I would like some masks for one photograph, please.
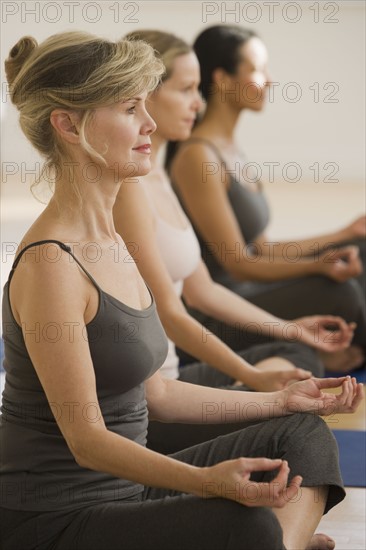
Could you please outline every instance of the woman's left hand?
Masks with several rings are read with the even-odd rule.
[[[316,315],[295,319],[293,322],[298,328],[299,335],[298,340],[303,342],[308,345],[317,349],[327,352],[336,352],[347,348],[351,343],[356,325],[355,323],[348,323],[340,317],[326,315]],[[294,331],[297,329],[294,326]]]
[[[347,376],[338,378],[312,378],[308,380],[295,383],[280,392],[283,399],[283,406],[286,413],[305,412],[313,412],[319,415],[325,416],[336,413],[351,413],[355,412],[364,396],[363,384],[356,382],[356,379]],[[342,389],[341,394],[324,393],[323,389],[341,387]]]

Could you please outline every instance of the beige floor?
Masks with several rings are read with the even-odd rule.
[[[363,400],[356,412],[352,414],[341,414],[333,415],[324,418],[328,425],[330,429],[337,430],[356,430],[365,431],[366,427],[366,400]],[[339,390],[326,390],[330,393],[338,393]]]
[[[322,520],[316,532],[323,532],[333,537],[336,542],[336,550],[365,550],[366,546],[365,520],[366,512],[366,493],[365,489],[355,488],[348,488],[345,500],[327,514]]]

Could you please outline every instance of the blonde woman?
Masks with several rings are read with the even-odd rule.
[[[5,67],[14,105],[18,108],[23,131],[55,174],[55,192],[48,206],[24,236],[4,291],[5,381],[1,421],[1,542],[3,550],[33,549],[78,550],[123,549],[246,548],[280,548],[299,522],[306,515],[308,524],[301,528],[306,545],[322,511],[344,498],[334,441],[323,421],[313,414],[290,414],[296,410],[321,413],[354,410],[363,394],[353,379],[308,380],[276,393],[254,395],[262,418],[284,416],[188,450],[167,458],[145,448],[147,414],[164,421],[202,422],[202,405],[211,401],[229,408],[240,403],[239,420],[252,419],[253,394],[220,391],[161,379],[157,371],[164,360],[168,346],[151,295],[133,262],[128,261],[125,245],[114,229],[112,207],[121,183],[134,170],[136,175],[144,175],[150,170],[150,136],[156,127],[145,108],[146,95],[156,87],[163,68],[148,45],[123,41],[116,43],[82,33],[61,33],[40,44],[26,36],[13,47]],[[342,385],[339,397],[323,395],[321,388]],[[286,507],[286,500],[299,495],[302,478],[305,486],[298,501]],[[318,471],[309,485],[306,472],[309,468]],[[213,421],[223,421],[222,415],[213,411]],[[326,447],[320,460],[316,446]],[[269,443],[269,433],[276,433],[276,442]],[[85,175],[93,168],[93,178]]]

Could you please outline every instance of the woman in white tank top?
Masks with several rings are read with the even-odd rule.
[[[148,108],[158,127],[152,138],[152,172],[139,180],[132,178],[123,182],[114,209],[114,218],[117,230],[131,247],[131,253],[142,275],[154,294],[160,318],[170,340],[168,356],[161,369],[163,376],[201,385],[241,389],[248,387],[268,391],[285,386],[291,380],[309,376],[309,372],[296,367],[302,366],[319,375],[322,366],[310,346],[322,348],[327,333],[325,325],[329,318],[302,319],[291,323],[297,339],[310,345],[276,342],[253,347],[239,354],[235,353],[188,314],[181,300],[182,295],[188,304],[233,324],[260,325],[263,330],[272,330],[275,337],[283,339],[289,324],[259,309],[225,288],[213,282],[200,256],[199,245],[191,225],[181,208],[164,170],[159,164],[159,154],[168,139],[183,139],[188,137],[201,102],[197,89],[199,78],[198,65],[194,54],[180,42],[180,53],[173,61],[175,72],[167,71],[166,79],[151,99]],[[236,411],[221,411],[224,416],[230,415],[233,421],[222,424],[211,424],[204,417],[201,424],[164,423],[149,421],[147,445],[153,450],[169,454],[245,427],[244,423],[234,423]],[[339,319],[332,319],[339,329],[337,342],[330,344],[333,349],[347,347],[354,330]],[[179,369],[175,344],[202,361]],[[325,535],[313,535],[309,547],[326,548],[334,542]],[[142,37],[160,52],[156,40],[170,37],[162,33],[142,33]],[[318,322],[321,337],[318,344],[310,327]]]
[[[348,345],[352,335],[352,328],[338,318],[317,316],[286,322],[254,306],[227,289],[213,282],[200,256],[199,246],[193,230],[172,189],[164,169],[160,166],[159,157],[168,140],[183,140],[189,137],[195,118],[202,104],[198,91],[199,79],[199,64],[190,47],[182,41],[165,33],[149,31],[131,33],[131,38],[143,39],[151,44],[161,55],[167,70],[163,83],[150,100],[148,107],[158,126],[152,138],[152,171],[139,181],[132,177],[122,185],[113,211],[117,229],[127,242],[133,243],[132,254],[143,276],[153,291],[161,320],[170,340],[170,350],[163,368],[164,376],[213,386],[244,385],[256,390],[271,391],[285,386],[290,380],[306,378],[311,374],[294,367],[301,366],[317,375],[322,374],[322,366],[308,347],[331,350],[342,349]],[[250,330],[261,330],[279,340],[300,341],[308,346],[273,342],[237,355],[187,313],[180,298],[182,294],[188,305],[231,324],[234,330],[245,330],[250,340]],[[185,367],[179,371],[175,344],[207,365],[195,365],[194,369]],[[337,337],[328,342],[326,326],[330,321],[338,327]],[[213,375],[212,367],[218,370]]]

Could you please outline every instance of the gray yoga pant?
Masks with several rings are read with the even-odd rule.
[[[86,507],[80,510],[41,513],[1,510],[3,535],[2,550],[52,550],[190,550],[284,550],[281,527],[271,509],[259,507],[247,507],[226,499],[219,498],[205,499],[171,490],[148,488],[133,501],[117,501]],[[337,446],[333,436],[323,420],[313,414],[297,414],[292,416],[265,421],[174,454],[175,459],[200,467],[239,457],[258,457],[281,458],[287,460],[291,469],[290,477],[297,474],[303,477],[302,487],[330,486],[324,513],[342,500],[345,495],[339,471]],[[275,474],[255,472],[252,476],[253,481],[270,481]]]

